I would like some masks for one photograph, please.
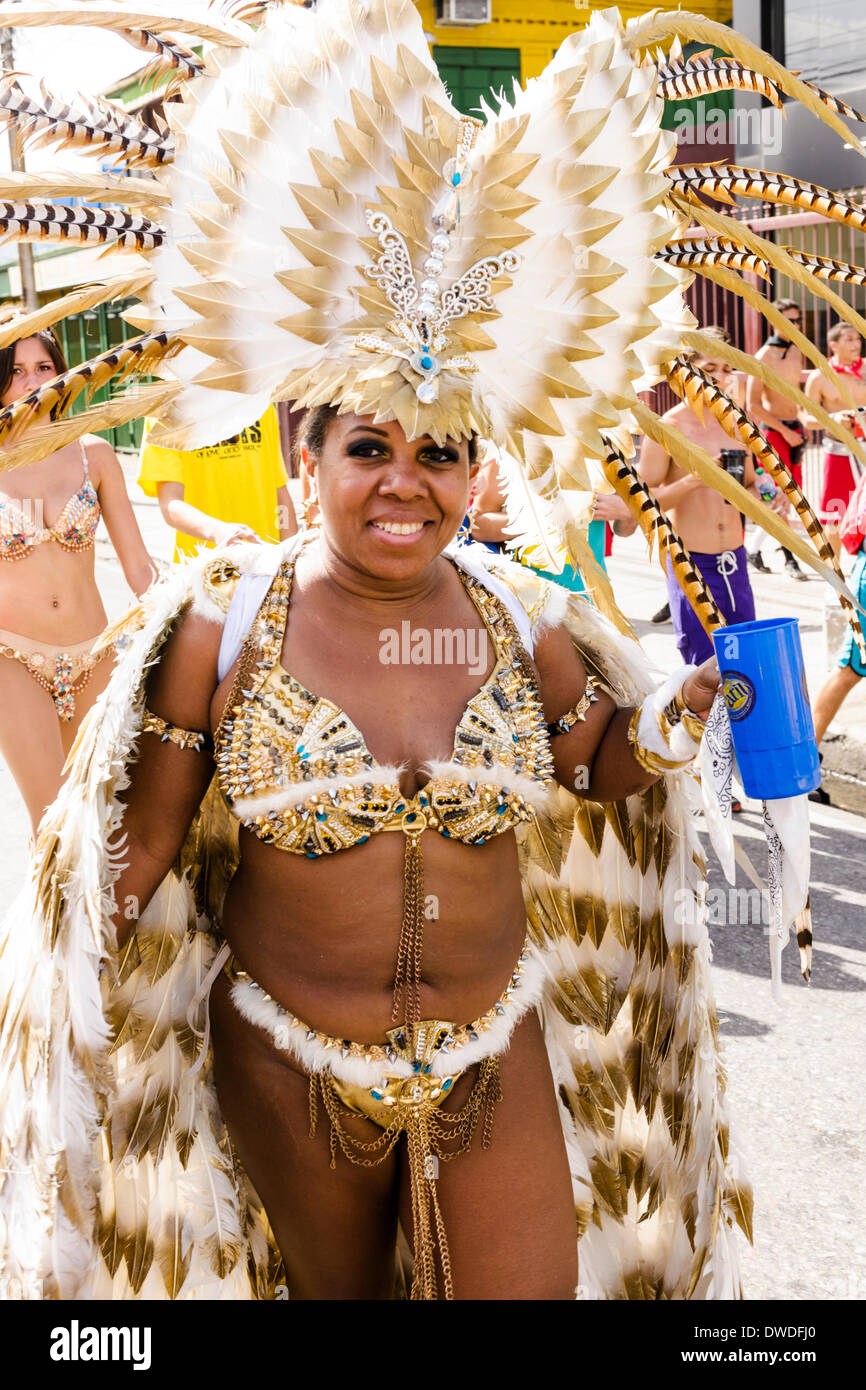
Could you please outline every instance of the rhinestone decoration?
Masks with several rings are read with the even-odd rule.
[[[392,1063],[398,1060],[420,1063],[419,1072],[427,1076],[437,1051],[448,1055],[451,1050],[476,1041],[505,1013],[505,1007],[522,988],[524,971],[531,953],[528,939],[524,944],[508,986],[495,1004],[475,1021],[452,1028],[444,1023],[430,1038],[418,1039],[402,1028],[389,1031],[387,1044],[358,1042],[337,1038],[309,1027],[306,1023],[272,999],[248,974],[234,964],[229,968],[232,979],[246,982],[276,1008],[289,1027],[301,1031],[308,1041],[316,1040],[323,1047],[337,1051],[342,1058],[362,1058],[366,1061]],[[454,1078],[444,1077],[439,1080],[442,1090],[449,1090]],[[419,1028],[422,1024],[414,1026],[413,1033]]]
[[[383,290],[397,317],[392,329],[407,345],[408,350],[394,349],[372,334],[360,334],[355,340],[356,348],[402,356],[421,379],[415,389],[419,400],[428,405],[439,397],[439,385],[434,379],[443,368],[462,372],[477,370],[477,365],[464,355],[441,361],[437,354],[448,345],[447,326],[468,314],[494,310],[490,290],[493,280],[516,269],[521,258],[511,251],[476,262],[443,292],[439,280],[451,244],[450,235],[460,223],[460,191],[471,180],[468,159],[482,122],[465,117],[459,124],[457,155],[447,161],[441,173],[447,188],[433,210],[431,219],[434,233],[423,265],[424,277],[418,283],[407,244],[385,213],[369,210],[366,215],[368,225],[377,238],[381,252],[372,265],[364,266],[364,274]]]
[[[380,831],[406,831],[406,817],[421,817],[432,830],[465,843],[476,843],[533,818],[534,810],[514,788],[484,779],[486,769],[511,772],[544,787],[554,776],[550,745],[532,670],[507,609],[476,580],[457,570],[492,639],[497,658],[493,674],[468,703],[455,732],[451,761],[467,770],[478,769],[478,778],[438,777],[409,799],[396,783],[377,781],[378,768],[355,724],[332,703],[307,690],[279,665],[291,594],[293,566],[288,560],[281,568],[258,616],[262,657],[239,701],[225,717],[215,753],[220,784],[229,805],[309,781],[317,783],[316,792],[295,806],[246,818],[242,823],[266,843],[313,858],[359,844]]]
[[[86,551],[93,546],[100,515],[100,507],[97,493],[88,477],[77,492],[67,501],[54,525],[49,528],[36,526],[26,512],[10,499],[0,502],[0,559],[13,562],[25,557],[38,545],[53,540],[70,552]]]

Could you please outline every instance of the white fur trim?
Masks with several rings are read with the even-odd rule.
[[[482,545],[473,545],[461,547],[449,547],[445,553],[456,565],[481,583],[502,602],[515,624],[522,643],[531,656],[534,650],[532,625],[528,614],[513,592],[490,572],[489,565],[492,554]],[[496,559],[501,564],[501,556]]]
[[[561,585],[547,581],[542,610],[533,623],[532,628],[533,639],[537,639],[544,631],[561,626],[565,619],[568,607],[568,591]]]
[[[386,765],[367,768],[353,774],[299,781],[286,788],[279,788],[235,801],[232,809],[237,816],[244,819],[290,809],[322,795],[328,796],[346,787],[361,787],[365,785],[399,787],[399,777],[404,770],[402,766]]]
[[[252,981],[238,980],[232,985],[231,998],[243,1017],[270,1035],[275,1047],[295,1058],[308,1074],[330,1073],[344,1083],[366,1087],[378,1086],[391,1077],[408,1078],[413,1074],[411,1064],[400,1059],[387,1063],[355,1057],[342,1057],[338,1048],[326,1046],[316,1037],[308,1036],[313,1030],[290,1014]],[[547,973],[535,953],[524,960],[517,984],[509,986],[512,997],[502,1005],[502,1012],[479,1034],[478,1038],[437,1053],[431,1067],[431,1075],[442,1076],[464,1071],[484,1059],[504,1053],[517,1023],[542,998]]]
[[[684,763],[690,760],[699,752],[700,743],[695,741],[682,723],[673,726],[668,743],[662,736],[657,717],[680,691],[686,680],[698,668],[693,665],[686,665],[672,675],[659,687],[643,700],[637,731],[637,738],[640,746],[662,758],[673,759]]]

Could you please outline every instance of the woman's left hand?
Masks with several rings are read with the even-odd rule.
[[[716,657],[711,657],[700,666],[685,681],[682,688],[682,696],[688,709],[703,720],[707,718],[716,695],[721,685],[721,679]]]

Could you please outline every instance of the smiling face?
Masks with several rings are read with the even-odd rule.
[[[21,399],[45,384],[58,374],[58,370],[42,340],[36,337],[31,337],[19,341],[15,346],[15,355],[8,384],[0,399],[0,404],[4,407]]]
[[[398,581],[420,573],[433,562],[457,532],[466,512],[471,481],[478,467],[470,462],[470,447],[467,438],[438,445],[427,435],[409,442],[397,422],[372,424],[372,418],[348,414],[331,419],[317,459],[302,449],[302,457],[315,478],[324,535],[332,550],[351,566],[377,578]]]

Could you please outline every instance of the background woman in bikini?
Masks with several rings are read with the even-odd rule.
[[[146,551],[128,496],[122,471],[114,450],[97,435],[89,435],[37,461],[0,474],[0,749],[24,799],[34,829],[59,789],[65,759],[82,719],[108,681],[112,665],[109,654],[93,659],[89,653],[106,624],[106,614],[95,580],[94,545],[99,516],[103,516],[129,586],[139,596],[158,574],[155,564]],[[67,369],[61,350],[49,329],[0,350],[0,406],[9,406]]]

